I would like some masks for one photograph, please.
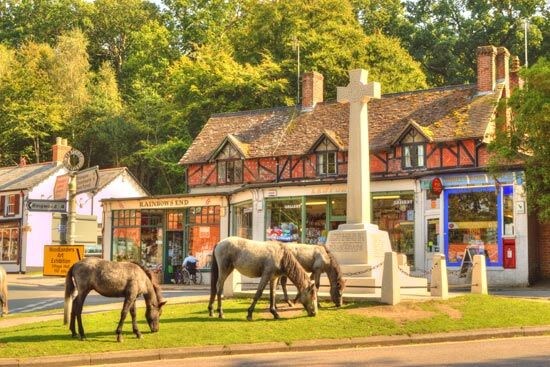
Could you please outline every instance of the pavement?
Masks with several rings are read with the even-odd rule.
[[[550,335],[550,325],[543,326],[485,329],[468,331],[415,335],[380,336],[340,339],[295,341],[290,344],[280,342],[215,346],[151,349],[101,353],[91,353],[62,356],[53,356],[29,358],[0,358],[0,367],[9,367],[38,366],[42,367],[57,366],[71,367],[75,366],[101,365],[145,361],[166,360],[199,357],[259,353],[288,352],[365,347],[384,346],[455,341],[477,340],[509,337]],[[489,294],[503,296],[537,300],[550,302],[550,279],[528,287],[521,287],[509,288],[505,287],[489,288]],[[55,286],[64,284],[64,278],[28,274],[8,274],[8,284],[14,284],[36,286]],[[0,328],[60,318],[62,314],[14,318],[6,317],[0,321]],[[174,303],[207,301],[207,295],[192,297],[187,296],[171,299]],[[121,303],[97,306],[92,306],[86,312],[97,312],[120,307]],[[179,285],[168,284],[162,286],[164,290],[182,289]],[[459,292],[451,292],[451,296],[467,293],[468,289],[464,289]],[[210,286],[185,286],[199,289],[206,289]],[[402,300],[413,299],[404,295]]]

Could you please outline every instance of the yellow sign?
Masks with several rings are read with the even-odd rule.
[[[75,245],[71,246],[67,245],[46,245],[44,248],[44,268],[43,273],[44,275],[59,276],[66,276],[69,269],[73,264],[83,259],[84,257],[84,245]]]

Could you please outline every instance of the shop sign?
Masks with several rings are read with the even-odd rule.
[[[443,186],[442,182],[440,178],[437,177],[432,180],[431,190],[434,195],[439,195],[441,194],[443,190]]]
[[[43,274],[49,276],[65,276],[72,265],[77,262],[83,259],[84,255],[84,245],[46,245],[44,248],[44,265]]]
[[[139,202],[139,208],[152,208],[173,207],[177,207],[186,206],[189,204],[189,200],[185,199],[174,198],[172,199],[155,199],[143,200]]]

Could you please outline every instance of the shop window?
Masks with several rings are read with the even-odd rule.
[[[120,210],[113,212],[113,260],[120,261],[135,261],[158,274],[162,269],[162,263],[164,236],[163,229],[163,212],[154,210]]]
[[[414,197],[412,193],[390,193],[388,194],[373,194],[372,202],[373,204],[373,223],[378,225],[380,229],[388,232],[393,251],[406,254],[410,265],[414,264],[414,222],[415,218],[414,205]]]
[[[316,154],[317,162],[317,175],[322,176],[337,175],[337,153],[338,149],[329,139],[325,138],[320,142],[315,150]]]
[[[233,235],[238,236],[243,238],[252,239],[252,214],[253,210],[251,201],[246,203],[233,206],[232,213],[233,211]]]
[[[0,261],[7,262],[16,262],[18,258],[19,244],[19,232],[18,223],[2,223],[0,227]]]
[[[327,207],[328,202],[327,197],[314,197],[306,197],[306,214],[305,243],[312,244],[322,244],[326,243],[327,233],[326,227]]]
[[[484,188],[482,189],[456,189],[446,191],[445,223],[447,231],[445,240],[446,254],[450,265],[461,265],[467,251],[486,255],[488,265],[498,265],[501,251],[498,242],[498,199],[494,188]]]
[[[284,242],[301,242],[302,204],[302,197],[282,200],[272,200],[266,201],[266,237],[268,240],[272,240]]]
[[[222,150],[218,154],[216,158],[217,164],[218,184],[227,184],[242,183],[243,179],[243,162],[239,153],[231,144],[226,144]]]
[[[513,186],[504,186],[502,190],[503,194],[503,236],[514,236],[514,217],[513,194]]]
[[[415,129],[410,129],[401,142],[403,152],[402,157],[402,165],[403,169],[408,169],[421,168],[425,166],[425,138]]]
[[[198,260],[198,268],[211,268],[213,247],[220,241],[220,206],[204,206],[202,207],[192,207],[188,209],[189,215],[189,222],[187,226],[188,246],[187,250],[191,252]]]

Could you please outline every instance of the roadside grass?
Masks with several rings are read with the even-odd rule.
[[[142,340],[136,339],[131,330],[130,314],[123,329],[124,343],[116,343],[115,331],[121,310],[82,315],[87,338],[84,342],[72,338],[68,326],[62,325],[62,316],[57,320],[40,322],[0,329],[0,358],[14,358],[144,349],[270,342],[275,341],[290,344],[297,340],[345,338],[381,335],[419,334],[488,328],[520,326],[550,325],[550,302],[543,302],[494,296],[466,295],[445,301],[405,302],[398,305],[400,309],[422,310],[431,316],[426,317],[396,320],[382,314],[370,317],[368,313],[372,309],[392,311],[397,307],[371,302],[361,302],[349,303],[338,309],[325,302],[317,317],[308,317],[302,307],[290,309],[280,307],[281,320],[274,320],[267,310],[268,304],[264,299],[258,302],[252,323],[245,319],[251,299],[238,299],[224,300],[225,319],[210,318],[206,310],[206,302],[187,304],[166,305],[161,318],[160,332],[151,334],[144,318],[144,309],[138,309],[139,327],[143,334]],[[448,309],[456,311],[454,315],[449,315]]]

